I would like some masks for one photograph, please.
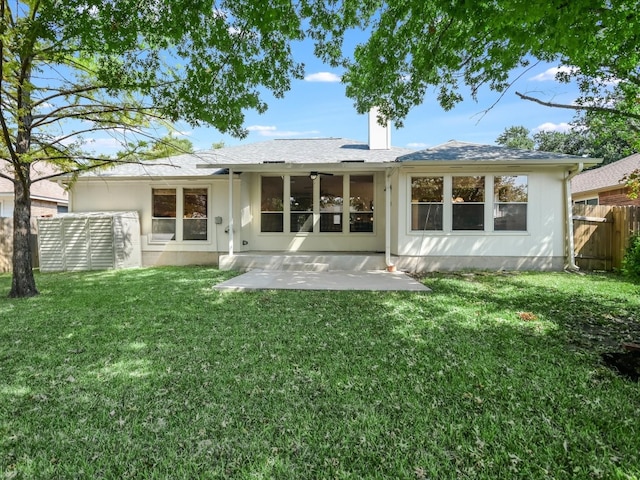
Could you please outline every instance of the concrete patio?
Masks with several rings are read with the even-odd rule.
[[[396,291],[429,292],[429,288],[402,272],[388,272],[383,270],[369,271],[280,271],[255,269],[214,286],[214,289],[225,291],[285,290],[309,290],[332,291],[346,290],[355,291]]]

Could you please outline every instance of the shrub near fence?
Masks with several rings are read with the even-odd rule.
[[[0,217],[0,272],[8,272],[12,270],[13,238],[13,218]],[[33,267],[36,268],[39,266],[37,234],[37,225],[36,221],[33,217],[31,220],[31,240],[32,262]]]
[[[636,233],[640,233],[640,206],[609,206],[573,205],[574,249],[576,259],[576,263],[581,269],[590,270],[617,270],[621,268],[625,252],[631,236]]]

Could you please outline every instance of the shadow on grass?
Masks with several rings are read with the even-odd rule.
[[[566,340],[574,347],[600,351],[613,348],[619,348],[621,343],[640,339],[640,286],[613,275],[582,275],[559,273],[545,274],[488,274],[436,275],[424,281],[442,298],[449,297],[478,307],[479,311],[492,315],[502,315],[506,313],[514,317],[520,312],[532,313],[536,319],[554,323],[557,333],[565,336]]]

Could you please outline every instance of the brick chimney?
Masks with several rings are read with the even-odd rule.
[[[378,108],[373,106],[368,115],[368,144],[370,150],[387,150],[391,148],[391,140],[390,136],[391,130],[390,122],[387,122],[386,126],[379,125],[377,117],[378,115]]]

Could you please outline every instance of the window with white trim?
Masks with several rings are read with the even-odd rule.
[[[261,179],[261,232],[283,232],[284,226],[284,178],[281,176],[263,176]]]
[[[313,180],[307,175],[305,176],[290,176],[290,232],[313,232]]]
[[[177,197],[175,188],[154,188],[152,191],[152,226],[151,241],[165,242],[172,240],[176,240],[176,221]]]
[[[494,176],[494,198],[493,211],[494,231],[527,231],[528,191],[528,177],[525,175],[514,175],[510,176]]]
[[[411,177],[411,231],[418,231],[425,230],[436,231],[443,231],[444,177]]]
[[[599,198],[592,198],[588,199],[575,201],[573,202],[574,204],[591,205],[599,205]]]
[[[175,188],[152,188],[152,214],[150,242],[186,241],[208,241],[208,232],[209,226],[208,221],[209,193],[207,187],[194,188],[179,187]]]
[[[373,232],[374,216],[374,186],[373,175],[351,175],[349,183],[350,197],[350,216],[349,220],[350,226],[350,232]]]
[[[261,212],[260,229],[262,233],[332,233],[372,233],[374,221],[374,175],[335,175],[328,173],[319,173],[312,178],[308,175],[261,176],[260,185]],[[349,202],[347,210],[345,203],[347,198]]]
[[[344,181],[342,175],[330,176],[326,175],[319,176],[320,184],[319,204],[320,218],[320,232],[343,232],[343,205],[344,201],[343,197]]]
[[[185,188],[183,191],[183,240],[207,240],[208,223],[207,221],[208,201],[207,188]]]
[[[452,230],[484,230],[485,226],[484,210],[485,194],[485,176],[452,176]]]

